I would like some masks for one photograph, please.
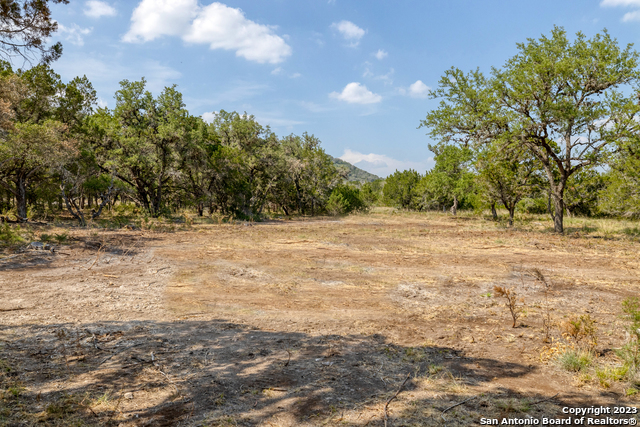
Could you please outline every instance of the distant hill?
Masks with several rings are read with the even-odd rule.
[[[380,179],[380,177],[365,171],[347,162],[335,157],[330,156],[332,159],[337,169],[347,171],[347,181],[356,182],[354,181],[363,182],[371,182]]]

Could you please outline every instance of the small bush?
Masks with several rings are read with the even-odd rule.
[[[630,339],[628,343],[623,346],[617,353],[620,358],[624,360],[626,366],[630,368],[632,374],[636,373],[640,367],[640,300],[636,297],[632,298],[629,298],[623,301],[623,317],[628,323],[626,328],[630,335]]]
[[[330,214],[335,215],[346,214],[355,211],[363,211],[367,209],[367,205],[365,202],[359,189],[356,188],[349,185],[338,185],[332,192],[327,203],[327,210]]]
[[[572,339],[577,346],[589,350],[593,350],[597,344],[597,328],[595,325],[595,321],[590,315],[586,314],[578,317],[574,316],[571,317],[562,325],[563,329],[563,335],[568,338]]]
[[[566,370],[573,372],[579,372],[584,370],[592,364],[593,358],[592,353],[585,351],[577,351],[572,349],[566,351],[559,356],[558,361],[561,367]]]
[[[601,386],[605,388],[609,388],[611,384],[611,381],[620,381],[624,379],[627,375],[629,369],[628,366],[623,366],[621,367],[604,367],[596,370],[596,376],[598,379]]]
[[[548,200],[545,198],[523,198],[518,204],[516,208],[518,210],[530,214],[546,214],[548,211]]]
[[[21,230],[19,226],[13,227],[6,223],[0,225],[0,244],[5,245],[13,245],[25,242],[25,240],[22,236],[20,232]]]

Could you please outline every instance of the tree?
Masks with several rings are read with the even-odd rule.
[[[385,204],[399,207],[405,209],[412,209],[416,207],[415,203],[416,187],[422,176],[416,171],[410,169],[401,172],[396,170],[393,174],[387,177],[383,189],[383,200]]]
[[[48,3],[57,4],[68,4],[68,0],[0,0],[0,58],[7,60],[18,57],[30,63],[36,59],[39,53],[41,62],[49,63],[58,59],[62,53],[62,46],[60,41],[48,47],[48,40],[58,28],[57,22],[51,18],[51,12]]]
[[[69,121],[65,123],[57,119],[57,114],[67,98],[66,87],[74,87],[74,83],[64,85],[57,74],[44,63],[25,71],[19,70],[15,73],[6,62],[0,65],[1,78],[10,83],[15,89],[10,89],[10,96],[4,95],[6,110],[5,133],[0,135],[0,184],[16,198],[17,214],[20,220],[27,220],[27,188],[39,179],[45,177],[52,168],[59,168],[77,152],[77,141],[70,132],[70,128],[76,125],[78,121]],[[80,117],[80,112],[75,112],[76,119]],[[70,106],[67,111],[73,111]],[[7,89],[1,91],[6,94]]]
[[[101,108],[92,118],[93,132],[97,160],[103,172],[110,173],[114,170],[117,177],[134,189],[136,198],[149,214],[155,217],[161,216],[164,208],[165,194],[172,180],[177,176],[180,163],[180,154],[189,136],[189,115],[182,100],[182,95],[177,91],[175,86],[165,88],[156,100],[146,88],[145,78],[138,82],[122,81],[120,90],[116,92],[116,106],[113,112]]]
[[[433,96],[443,98],[439,108],[429,113],[420,125],[431,128],[430,134],[440,139],[442,144],[454,140],[477,144],[484,144],[496,140],[525,147],[542,165],[554,206],[554,230],[563,233],[564,194],[569,178],[582,168],[601,164],[617,141],[634,125],[634,119],[640,109],[628,88],[640,79],[637,69],[639,55],[629,45],[622,50],[606,30],[590,39],[579,32],[572,43],[562,28],[554,27],[550,37],[544,36],[517,45],[519,53],[508,61],[501,69],[493,68],[491,79],[485,79],[478,70],[466,75],[455,68],[446,72]]]
[[[599,209],[605,213],[614,215],[618,215],[637,218],[640,217],[640,142],[637,136],[636,138],[626,141],[611,160],[609,165],[609,169],[603,178],[605,185],[598,193],[599,203]],[[636,135],[640,136],[640,132]]]
[[[18,123],[0,142],[0,184],[16,198],[18,220],[23,221],[27,220],[27,187],[48,169],[66,161],[75,151],[74,141],[66,138],[66,126],[56,121],[48,120],[40,124],[28,123]]]
[[[539,163],[527,150],[522,147],[511,145],[502,148],[494,143],[479,153],[476,163],[476,167],[479,173],[478,177],[482,186],[491,200],[500,200],[509,213],[509,227],[513,226],[514,214],[518,202],[528,195],[539,181],[538,179]]]
[[[470,195],[473,190],[473,180],[474,174],[470,171],[473,161],[473,154],[471,149],[466,147],[458,147],[454,145],[444,145],[442,146],[430,146],[430,149],[436,153],[435,159],[436,163],[433,169],[428,172],[419,183],[416,193],[422,207],[431,206],[434,202],[443,204],[451,202],[451,214],[456,215],[460,201]]]

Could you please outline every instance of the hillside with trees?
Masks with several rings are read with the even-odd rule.
[[[345,176],[347,181],[349,182],[364,183],[371,182],[381,179],[377,176],[361,169],[348,162],[336,157],[331,157],[334,164],[339,171]]]

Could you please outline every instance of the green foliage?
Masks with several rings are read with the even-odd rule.
[[[533,156],[520,146],[492,144],[482,150],[478,155],[476,166],[479,172],[478,178],[483,192],[490,201],[500,201],[509,213],[509,225],[512,226],[516,208],[522,199],[533,192],[535,188],[540,182],[539,170],[540,165]]]
[[[497,142],[515,145],[524,149],[541,164],[547,182],[547,189],[553,200],[554,230],[563,233],[564,198],[569,178],[583,168],[600,165],[606,160],[612,147],[622,139],[630,139],[638,124],[634,117],[640,110],[634,91],[626,90],[640,80],[638,69],[638,53],[629,46],[623,49],[606,31],[589,39],[579,32],[571,42],[563,28],[555,27],[549,36],[543,36],[517,45],[518,54],[508,60],[502,68],[494,68],[489,79],[476,70],[466,74],[455,68],[446,71],[433,95],[441,99],[439,107],[428,114],[420,124],[430,129],[430,135],[444,145],[453,143],[465,146],[478,146]]]
[[[359,189],[347,184],[342,184],[334,188],[327,203],[327,211],[333,215],[347,214],[356,211],[364,211],[368,207],[363,198],[360,189]]]
[[[586,351],[576,350],[567,350],[558,357],[558,362],[562,368],[568,371],[575,372],[579,372],[584,370],[592,364],[593,360],[593,356],[590,352]]]
[[[14,227],[6,223],[2,223],[4,224],[0,224],[0,245],[13,245],[25,242],[25,240],[21,233],[21,230],[19,226]]]
[[[383,190],[383,202],[387,205],[405,209],[415,209],[419,206],[415,203],[416,194],[416,188],[421,178],[419,173],[411,169],[400,172],[399,170],[386,178],[385,184]]]
[[[627,322],[627,326],[626,328],[630,338],[628,342],[616,353],[624,360],[625,366],[629,367],[631,372],[635,374],[640,368],[640,299],[635,297],[626,299],[622,303],[624,316],[623,317]]]
[[[451,206],[452,213],[456,214],[458,208],[463,206],[465,200],[470,200],[475,192],[474,183],[474,175],[471,169],[473,158],[473,153],[471,149],[464,147],[460,148],[454,145],[443,145],[430,147],[436,154],[435,158],[436,166],[422,178],[416,188],[413,203],[423,209],[427,209],[442,206]]]
[[[364,184],[360,188],[363,200],[367,206],[372,206],[378,203],[383,197],[384,180],[379,179],[374,181],[368,182]]]
[[[526,197],[520,200],[516,208],[520,210],[529,214],[544,214],[548,212],[548,201],[546,197]]]
[[[589,168],[583,168],[570,177],[567,183],[567,187],[565,191],[564,202],[567,212],[572,215],[593,216],[598,213],[598,196],[604,187],[604,179],[594,167]]]
[[[612,215],[640,218],[640,129],[635,129],[626,140],[621,142],[619,151],[612,157],[609,163],[610,168],[602,178],[603,182],[599,192],[599,207],[602,212]]]

